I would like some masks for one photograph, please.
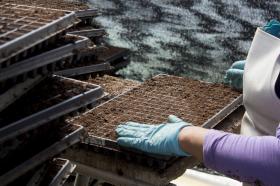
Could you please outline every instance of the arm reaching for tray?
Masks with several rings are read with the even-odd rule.
[[[251,137],[238,135],[227,133],[222,132],[214,130],[209,130],[206,135],[204,140],[203,149],[203,156],[204,162],[206,166],[211,168],[228,176],[244,182],[251,183],[255,185],[267,185],[271,186],[278,185],[278,180],[280,169],[280,127],[278,127],[276,137],[271,136]]]
[[[122,125],[116,130],[119,136],[118,141],[119,144],[124,146],[138,149],[146,152],[167,155],[171,155],[186,156],[190,154],[194,156],[201,161],[204,161],[205,165],[215,170],[238,180],[245,182],[263,185],[277,185],[278,181],[278,177],[280,170],[280,127],[278,128],[276,137],[269,136],[257,137],[250,137],[232,134],[214,130],[210,130],[199,127],[196,127],[184,122],[180,119],[174,116],[172,116],[169,124],[162,124],[157,126],[153,125],[133,124],[132,128],[128,125]]]

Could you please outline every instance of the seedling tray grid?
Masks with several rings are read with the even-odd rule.
[[[59,33],[68,28],[77,22],[74,12],[71,12],[53,9],[46,9],[46,8],[12,4],[6,3],[2,3],[0,6],[1,10],[0,15],[0,63],[33,46],[40,43],[45,40]]]
[[[57,9],[74,11],[81,10],[86,10],[90,8],[87,5],[87,0],[4,0],[2,1],[8,3],[21,4],[33,6],[45,7],[50,8]]]
[[[179,77],[163,75],[159,75],[145,82],[141,85],[129,91],[78,117],[70,121],[70,123],[83,125],[86,129],[90,136],[85,143],[118,150],[119,148],[116,143],[116,139],[115,128],[121,123],[129,121],[151,124],[155,124],[166,123],[168,115],[176,115],[185,121],[197,126],[201,126],[207,128],[211,128],[218,124],[220,121],[231,113],[242,104],[242,97],[239,92],[233,90],[220,84],[212,84]]]

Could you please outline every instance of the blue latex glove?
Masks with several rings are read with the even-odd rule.
[[[268,33],[276,37],[280,38],[280,22],[278,22],[278,21],[274,19],[272,20],[263,27],[263,30]]]
[[[164,124],[157,125],[153,125],[141,124],[133,122],[128,122],[124,124],[119,125],[116,130],[118,137],[117,141],[119,145],[126,147],[131,148],[137,149],[142,151],[154,154],[162,155],[175,156],[191,156],[184,152],[180,147],[178,139],[178,135],[181,129],[187,126],[191,126],[191,124],[187,123],[173,115],[168,116],[168,123]]]
[[[240,61],[238,61],[232,64],[232,66],[226,72],[225,79],[225,83],[234,88],[240,90],[242,90],[243,86],[243,77],[244,69],[246,61],[244,60]]]

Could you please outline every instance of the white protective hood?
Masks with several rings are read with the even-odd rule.
[[[276,93],[276,82],[280,83],[279,82],[280,78],[279,76],[280,72],[280,39],[273,36],[258,28],[249,51],[246,62],[243,83],[243,91],[244,103],[246,110],[242,123],[241,132],[242,134],[251,135],[275,135],[275,132],[280,120],[280,99]]]

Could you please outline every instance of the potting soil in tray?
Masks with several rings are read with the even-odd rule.
[[[94,109],[70,121],[72,123],[83,125],[87,130],[90,135],[109,139],[116,140],[115,128],[121,123],[129,121],[151,124],[159,124],[167,121],[167,117],[172,114],[181,118],[185,121],[197,126],[202,126],[205,122],[238,97],[240,93],[231,89],[221,84],[212,84],[185,78],[173,76],[160,75],[155,77],[130,91]]]
[[[47,78],[36,86],[20,99],[11,105],[6,109],[0,113],[0,128],[6,125],[38,112],[55,105],[73,97],[83,93],[91,89],[86,86],[80,84],[68,81],[64,81],[58,78]]]
[[[90,78],[86,80],[85,81],[89,83],[96,84],[100,85],[104,90],[105,92],[109,93],[109,95],[113,97],[117,96],[134,88],[137,86],[138,86],[142,83],[136,81],[130,80],[128,80],[112,76],[106,75],[102,76],[98,76],[94,78]]]

